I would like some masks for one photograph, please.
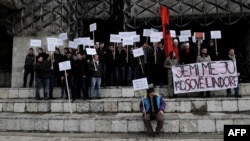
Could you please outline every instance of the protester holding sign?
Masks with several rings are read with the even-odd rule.
[[[29,51],[30,52],[26,55],[24,67],[24,71],[23,84],[23,88],[26,88],[27,78],[30,73],[30,75],[29,87],[32,87],[34,77],[34,73],[33,66],[35,58],[33,51],[33,48],[30,48]]]
[[[238,76],[239,77],[240,77],[240,65],[238,61],[237,63],[236,54],[235,56],[235,51],[232,47],[231,49],[230,47],[228,55],[226,60],[231,60],[235,62],[233,63],[236,63],[237,70],[237,74]],[[240,90],[239,86],[239,82],[238,83],[238,84],[236,88],[234,88],[235,94],[234,92],[235,97],[241,98],[241,96],[239,92],[239,88]],[[231,90],[232,89],[227,89],[227,97],[230,97],[232,93]],[[238,77],[238,80],[239,81],[239,78]]]
[[[61,77],[59,69],[59,62],[63,61],[63,56],[60,52],[59,48],[56,48],[54,53],[53,56],[53,61],[52,59],[53,63],[54,71],[53,73],[54,77],[54,85],[57,86],[61,86],[61,80],[60,82],[61,78],[59,77]]]
[[[96,85],[97,90],[97,94],[96,98],[98,99],[102,98],[99,96],[101,95],[100,90],[101,81],[102,71],[103,71],[102,69],[102,65],[100,61],[99,62],[99,57],[98,55],[94,55],[94,59],[93,57],[94,60],[91,61],[89,67],[89,68],[91,72],[91,83],[90,94],[90,98],[91,100],[94,96],[94,89]]]
[[[194,63],[192,57],[193,59],[190,47],[190,44],[189,43],[185,43],[184,46],[184,50],[182,55],[184,56],[181,56],[181,61],[180,62],[181,64],[185,64]]]
[[[173,97],[177,97],[174,93],[173,90],[173,76],[171,68],[174,66],[177,66],[179,63],[176,57],[176,55],[174,51],[171,51],[168,58],[167,57],[164,63],[164,67],[167,68],[168,78],[167,76],[168,80],[168,92],[170,99],[172,96],[169,95],[173,95]]]
[[[176,57],[174,57],[178,60],[180,60],[179,53],[179,45],[178,47],[179,44],[177,39],[174,39],[173,42],[173,50],[175,53]]]
[[[199,55],[197,58],[197,63],[204,62],[210,62],[211,60],[210,56],[207,54],[207,48],[203,47],[201,51],[200,57]],[[204,93],[206,93],[207,98],[208,97],[212,97],[210,95],[210,91],[206,91],[206,92],[200,92],[200,97],[203,97],[204,95]]]
[[[103,69],[102,78],[102,83],[101,85],[105,87],[107,83],[107,79],[108,79],[110,78],[106,78],[107,72],[106,74],[107,70],[106,72],[107,68],[107,50],[105,46],[104,47],[104,42],[100,42],[99,48],[97,50],[97,54],[99,55],[99,59],[102,64],[102,68],[103,66],[102,71]]]
[[[220,59],[218,51],[216,51],[215,44],[214,45],[214,40],[209,40],[208,49],[207,47],[208,51],[208,54],[211,58],[212,61],[219,61]]]
[[[136,77],[136,67],[138,66],[138,62],[136,61],[138,61],[135,57],[134,59],[133,52],[133,48],[131,47],[129,48],[128,57],[128,63],[126,64],[127,80],[127,84],[128,86],[132,86],[132,79],[133,81]]]
[[[115,54],[115,50],[113,44],[110,44],[108,49],[107,52],[107,84],[108,86],[115,85],[116,77],[115,66],[115,62],[114,58]]]
[[[192,56],[191,55],[192,59],[192,63],[195,63],[198,56],[200,56],[202,48],[202,44],[201,41],[203,40],[198,39],[200,40],[196,40],[196,44],[191,48],[191,52]]]
[[[120,86],[125,85],[126,82],[125,81],[126,77],[125,79],[125,73],[126,57],[126,52],[125,52],[121,43],[120,44],[119,42],[118,47],[116,51],[115,56],[116,72],[116,86]]]
[[[144,124],[146,127],[149,137],[155,137],[155,136],[160,134],[161,130],[163,127],[163,125],[164,121],[163,116],[166,106],[166,104],[162,97],[156,94],[154,88],[149,88],[147,91],[147,97],[143,99],[143,102],[140,102],[140,110],[143,114],[143,118]],[[152,126],[150,122],[153,118],[154,119],[157,121],[157,126],[155,132],[153,132]],[[145,105],[145,109],[144,107]]]

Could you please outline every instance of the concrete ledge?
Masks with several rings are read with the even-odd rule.
[[[111,86],[113,87],[102,88],[101,91],[101,97],[106,98],[126,98],[130,97],[132,98],[141,96],[139,91],[135,91],[134,92],[133,87],[118,87]],[[35,97],[35,93],[34,88],[0,88],[0,99],[4,99],[9,98],[9,99],[14,98],[33,98]],[[240,92],[242,95],[243,96],[250,96],[250,83],[242,83],[244,84],[240,84]],[[156,91],[165,97],[168,97],[168,91],[166,86],[165,86],[161,88],[156,88]],[[219,91],[213,91],[212,90],[211,95],[216,96],[226,96],[226,90],[221,90]],[[59,88],[54,88],[54,97],[58,97],[57,98],[61,97],[61,89]],[[190,97],[197,97],[198,95],[198,93],[192,93],[187,95],[189,96]],[[141,90],[142,95],[146,94],[146,90]],[[185,98],[186,94],[182,94],[178,95]],[[43,90],[41,89],[40,95],[43,96]],[[231,92],[234,93],[234,91]]]
[[[246,97],[242,98],[190,98],[186,99],[182,98],[172,99],[165,99],[167,104],[166,113],[194,113],[201,114],[219,112],[246,112],[250,111],[250,97]],[[139,108],[140,98],[102,98],[104,99],[92,100],[77,100],[72,103],[71,106],[74,113],[135,113],[139,113]],[[70,113],[70,108],[68,100],[59,99],[46,101],[44,100],[39,100],[39,101],[32,99],[0,99],[0,111],[4,112],[27,113],[32,113],[36,112],[43,113]]]
[[[142,115],[138,113],[110,114],[45,114],[19,114],[1,113],[0,118],[0,131],[30,131],[47,132],[45,131],[54,132],[72,132],[79,133],[77,132],[96,133],[118,133],[141,132],[145,131],[144,125],[142,119]],[[164,125],[163,132],[181,133],[221,133],[223,128],[224,124],[239,124],[238,120],[241,121],[240,124],[248,124],[250,120],[248,113],[227,114],[219,113],[213,113],[206,115],[196,115],[189,113],[178,114],[174,113],[169,113],[164,115],[165,120]],[[156,121],[152,121],[153,126],[154,130],[156,126]]]

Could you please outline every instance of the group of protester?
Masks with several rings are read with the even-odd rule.
[[[34,71],[36,72],[35,78],[36,88],[36,99],[40,99],[39,91],[41,83],[43,83],[44,91],[44,99],[54,99],[53,94],[53,86],[61,86],[61,97],[68,97],[68,93],[66,87],[65,74],[59,70],[59,63],[65,61],[70,61],[72,69],[67,71],[66,75],[68,79],[68,83],[71,90],[73,100],[81,98],[85,99],[100,98],[100,87],[113,86],[132,86],[132,80],[139,78],[147,77],[149,83],[152,83],[156,86],[161,86],[168,83],[168,91],[176,97],[173,93],[172,75],[171,68],[173,66],[199,62],[217,61],[221,59],[215,47],[213,40],[210,40],[208,45],[203,45],[199,39],[194,45],[187,42],[180,44],[177,39],[173,39],[173,50],[166,58],[164,45],[160,42],[151,44],[145,43],[141,46],[145,55],[135,58],[133,55],[133,49],[138,48],[134,46],[124,46],[120,43],[115,47],[113,43],[106,47],[103,42],[94,46],[98,55],[91,56],[86,53],[83,47],[81,47],[77,50],[69,48],[65,48],[62,54],[58,47],[52,56],[44,52],[42,48],[38,48],[38,53],[36,57],[32,48],[29,49],[29,52],[25,59],[23,87],[26,87],[28,73],[31,74],[29,85],[30,87],[33,85]],[[236,60],[234,49],[230,49],[227,59],[230,60]],[[235,90],[235,96],[240,97],[238,86]],[[94,97],[94,88],[97,87],[97,95]],[[227,90],[228,97],[231,95],[231,91]],[[207,97],[210,97],[210,93],[207,91]],[[199,96],[203,97],[203,92],[201,92]]]

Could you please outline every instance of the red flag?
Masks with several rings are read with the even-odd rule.
[[[165,52],[166,56],[169,56],[169,54],[172,50],[173,52],[173,46],[172,39],[170,33],[169,26],[170,20],[170,16],[169,11],[166,6],[161,5],[160,8],[161,12],[162,26],[162,27],[164,38]]]

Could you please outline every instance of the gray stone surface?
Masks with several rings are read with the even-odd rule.
[[[38,104],[36,103],[26,103],[26,111],[29,112],[37,112],[38,110]]]
[[[180,123],[180,132],[198,132],[198,126],[197,128],[198,124],[197,126],[197,120],[181,120]]]
[[[18,89],[9,89],[9,93],[8,98],[18,98]]]
[[[3,105],[2,109],[3,107],[2,111],[7,112],[13,112],[14,108],[14,103],[10,103],[6,102],[7,103],[3,103]]]
[[[199,120],[197,121],[198,125],[198,132],[215,132],[216,130],[215,124],[215,120]]]
[[[101,97],[110,97],[110,89],[101,89]]]
[[[95,131],[98,132],[110,132],[112,129],[112,125],[111,120],[95,120],[95,128],[96,126]]]
[[[0,131],[6,131],[7,127],[7,119],[0,119]]]
[[[71,103],[71,107],[70,109],[70,105],[67,101],[67,103],[63,103],[63,106],[64,112],[68,112],[67,113],[71,112],[71,108],[72,110],[72,112],[76,112],[76,103]]]
[[[0,99],[7,98],[8,98],[9,90],[8,88],[0,88]]]
[[[91,132],[91,133],[95,132],[95,127],[96,129],[95,124],[95,120],[90,120],[92,119],[88,120],[80,120],[80,132]]]
[[[229,100],[225,100],[223,101],[222,102],[222,110],[228,112],[233,112],[231,111],[235,112],[238,111],[238,106],[237,101]]]
[[[20,129],[20,120],[16,119],[8,119],[7,122],[7,130],[10,131],[19,131]]]
[[[235,119],[234,122],[235,125],[250,125],[250,119]]]
[[[51,103],[51,111],[54,112],[63,112],[63,107],[64,109],[63,104],[64,103]]]
[[[64,131],[64,120],[49,120],[49,131],[61,132]]]
[[[166,121],[167,120],[164,121],[163,132],[167,132],[167,133],[171,132],[169,133],[174,132],[179,132],[180,128],[179,130],[180,125],[179,124],[179,120],[168,120]]]
[[[139,132],[144,131],[144,124],[142,119],[140,120],[128,120],[128,132]]]
[[[37,103],[38,105],[38,112],[50,112],[51,109],[50,104],[51,103]]]
[[[48,131],[49,129],[49,120],[45,120],[39,119],[34,121],[35,127],[35,131]]]
[[[79,120],[64,120],[64,131],[69,132],[67,131],[74,132],[79,132],[80,127],[79,122]]]
[[[132,108],[131,110],[131,102],[119,102],[118,105],[118,111],[125,112],[131,112]]]
[[[167,101],[166,103],[166,107],[165,112],[176,112],[177,108],[176,103],[175,101]]]
[[[122,95],[122,89],[121,88],[117,89],[116,88],[112,88],[111,90],[110,88],[110,97],[121,97]]]
[[[117,101],[105,101],[104,104],[104,112],[117,112],[118,110],[118,105]]]
[[[77,103],[76,106],[76,111],[81,113],[84,112],[89,112],[90,106],[89,107],[89,102],[85,102],[85,101],[81,103]]]
[[[233,125],[233,120],[216,120],[216,132],[223,132],[224,130],[224,125]]]
[[[134,97],[134,91],[132,87],[128,87],[130,88],[122,88],[122,97]]]
[[[2,107],[3,107],[1,102],[0,105],[0,112],[2,112]]]
[[[15,103],[14,106],[14,112],[19,112],[20,113],[25,112],[25,103]]]
[[[208,112],[218,112],[222,111],[222,101],[220,100],[213,100],[211,101],[207,101],[207,108]]]
[[[90,101],[90,111],[95,112],[103,112],[104,110],[104,102]]]
[[[250,101],[248,98],[247,100],[243,99],[244,100],[241,99],[239,100],[238,101],[238,105],[239,111],[250,111]]]
[[[127,120],[112,120],[112,132],[127,132],[127,126],[128,128],[127,124]]]
[[[132,112],[140,112],[139,106],[140,102],[141,101],[132,101],[132,106],[131,104]]]
[[[35,129],[35,128],[34,124],[35,126],[34,121],[33,119],[21,119],[20,122],[21,126],[21,130],[28,131],[34,131]]]
[[[21,98],[25,98],[29,97],[29,89],[25,89],[19,88],[18,93],[18,97]]]
[[[191,110],[191,103],[187,101],[176,101],[177,112],[190,112]]]

